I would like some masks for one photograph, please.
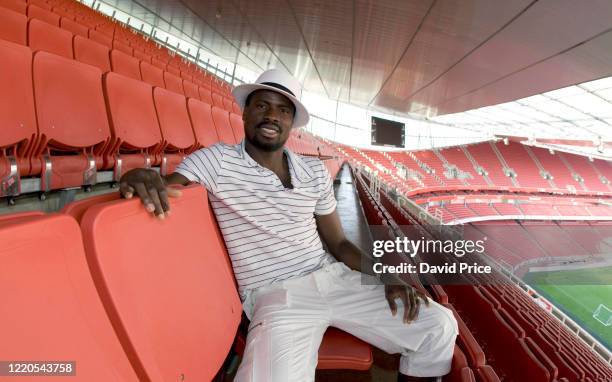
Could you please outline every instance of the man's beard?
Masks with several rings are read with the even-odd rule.
[[[276,151],[283,147],[286,141],[282,141],[280,137],[281,128],[277,124],[273,124],[278,127],[279,131],[278,139],[274,142],[262,141],[258,138],[257,130],[262,125],[266,123],[264,121],[255,127],[255,133],[252,138],[245,134],[245,137],[248,142],[255,147],[263,151],[270,152]]]
[[[270,152],[276,151],[283,147],[285,142],[278,140],[275,142],[263,142],[259,140],[256,135],[253,139],[252,139],[247,136],[245,136],[249,143],[255,147],[263,151]]]

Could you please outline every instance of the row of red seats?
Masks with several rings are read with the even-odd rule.
[[[199,99],[212,105],[240,114],[240,109],[229,94],[222,94],[208,76],[206,83],[200,81],[196,84],[192,75],[184,72],[173,73],[172,68],[153,64],[149,61],[135,57],[132,48],[123,46],[115,40],[104,41],[105,35],[97,34],[95,30],[86,30],[79,34],[72,24],[64,22],[64,18],[58,20],[63,26],[50,24],[52,20],[40,20],[41,15],[31,12],[34,16],[29,19],[25,16],[4,8],[0,7],[0,38],[23,45],[28,45],[34,51],[46,51],[98,67],[104,73],[112,71],[138,80],[142,80],[154,86],[161,87],[189,97]],[[31,9],[36,6],[27,6]]]
[[[503,283],[494,275],[484,276],[474,282],[480,286],[465,285],[461,286],[446,285],[435,293],[448,298],[457,315],[465,320],[474,336],[483,347],[487,362],[491,364],[501,377],[508,380],[559,381],[606,381],[612,378],[612,370],[582,342],[572,334],[553,317],[548,314],[514,284]],[[576,244],[595,250],[604,237],[596,230],[586,231],[575,226],[575,221],[568,226],[545,223],[531,223],[539,225],[531,230],[546,229],[555,229],[555,232],[540,232],[538,239],[547,241],[535,246],[529,237],[520,235],[528,228],[507,221],[503,222],[488,222],[478,228],[481,232],[480,238],[484,235],[490,238],[486,248],[496,250],[495,245],[501,245],[500,249],[517,247],[518,243],[523,247],[523,253],[534,253],[553,246],[553,241],[559,241],[562,247],[573,248]],[[465,351],[471,366],[476,367],[483,365],[479,352]],[[525,369],[515,368],[516,363],[508,357],[509,352],[522,359],[520,365],[528,365]],[[466,231],[466,238],[470,238],[474,231]],[[460,332],[463,324],[459,322]],[[460,334],[459,341],[463,341]],[[482,232],[483,227],[488,229]]]
[[[3,340],[0,358],[20,360],[70,360],[76,362],[76,381],[123,381],[212,380],[230,350],[241,315],[241,305],[221,237],[218,233],[202,187],[184,189],[183,197],[172,200],[173,219],[162,222],[149,215],[136,200],[99,203],[87,209],[82,206],[68,206],[65,214],[4,216],[0,222],[0,285],[5,292],[0,309],[0,335]],[[201,248],[207,249],[204,257]]]
[[[111,49],[115,49],[144,62],[183,78],[199,86],[205,86],[224,96],[230,96],[230,85],[215,79],[194,65],[158,45],[146,37],[77,2],[70,0],[29,0],[27,3],[21,0],[1,0],[0,6],[23,14],[27,14],[29,18],[36,18],[71,32],[76,36],[87,38]],[[14,15],[8,20],[9,24],[4,29],[9,31],[19,27],[19,21]],[[61,39],[60,32],[54,31],[55,40]],[[101,46],[93,45],[99,55],[101,53]]]
[[[45,216],[38,212],[0,216],[1,259],[0,286],[14,293],[0,311],[1,331],[5,345],[0,351],[1,359],[69,359],[78,362],[78,380],[94,381],[163,380],[184,379],[211,380],[225,359],[234,340],[242,310],[228,257],[205,191],[200,185],[183,188],[183,197],[171,199],[173,218],[161,223],[145,211],[137,200],[123,201],[114,193],[84,199],[67,205],[60,214]],[[319,369],[346,369],[367,370],[373,364],[370,346],[338,329],[329,328],[319,350]],[[139,235],[145,234],[157,240],[138,240]],[[207,247],[206,256],[194,248]],[[180,253],[180,261],[167,254]],[[43,254],[38,249],[42,243],[46,247]],[[239,333],[237,339],[244,339],[246,333]],[[38,304],[39,299],[54,304]]]
[[[22,176],[40,176],[42,191],[93,184],[97,170],[114,170],[116,180],[130,168],[160,165],[163,173],[169,172],[189,153],[196,149],[220,141],[232,144],[238,142],[244,134],[241,116],[192,98],[187,99],[180,94],[111,72],[103,75],[98,68],[46,52],[32,53],[29,48],[0,40],[0,75],[5,86],[0,89],[0,120],[4,127],[0,134],[0,169],[3,195],[12,194],[8,190]]]
[[[451,371],[447,376],[443,377],[443,381],[469,382],[473,381],[500,382],[493,368],[485,363],[485,356],[480,346],[459,315],[454,312],[458,323],[459,333],[451,367]],[[366,218],[370,226],[393,225],[396,224],[385,208],[374,199],[368,190],[367,178],[359,174],[354,174],[354,181]],[[428,295],[433,297],[437,302],[446,306],[453,310],[452,306],[448,304],[448,297],[442,288],[438,285],[429,285],[429,291],[423,286],[417,276],[411,273],[406,281]],[[373,234],[375,240],[394,239],[393,233],[389,233],[386,238],[382,230],[375,230]],[[395,259],[390,259],[390,265],[395,265]],[[379,238],[376,234],[382,234]]]
[[[442,149],[436,154],[436,149],[408,153],[403,151],[383,153],[370,150],[356,150],[339,144],[335,145],[353,161],[378,172],[380,177],[391,186],[409,195],[419,194],[431,190],[455,189],[480,190],[484,189],[509,191],[519,189],[570,194],[570,187],[578,194],[610,194],[612,190],[609,184],[605,184],[605,179],[612,180],[612,167],[608,162],[596,159],[591,162],[584,156],[562,153],[550,154],[548,150],[536,147],[527,148],[522,143],[510,142],[507,146],[502,143],[485,142],[466,146]],[[493,148],[498,150],[502,158],[508,157],[506,162],[519,175],[514,179],[516,186],[509,177],[504,174],[501,162]],[[414,173],[419,174],[418,179],[410,176],[405,179],[398,177],[395,165],[388,157],[401,164]],[[467,176],[462,179],[448,178],[444,173],[449,171],[441,157],[445,159],[450,165],[454,165]],[[493,184],[488,184],[483,176],[477,173],[468,155],[488,173],[487,177]],[[542,178],[538,164],[555,177],[549,181]],[[419,166],[417,160],[435,172],[429,173]],[[577,182],[572,174],[582,177],[585,182]],[[535,156],[530,156],[526,150],[530,150]],[[379,171],[379,166],[383,167],[385,171]]]

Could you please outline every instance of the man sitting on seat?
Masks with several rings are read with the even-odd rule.
[[[138,194],[146,209],[162,219],[170,215],[168,196],[177,196],[179,192],[165,185],[197,182],[206,187],[231,259],[245,313],[251,319],[244,356],[235,381],[267,382],[314,381],[319,345],[328,326],[335,326],[389,353],[401,353],[400,380],[432,380],[449,372],[457,333],[457,324],[450,310],[432,301],[410,286],[362,283],[362,268],[369,258],[345,237],[336,209],[332,180],[322,162],[317,158],[296,155],[284,147],[292,128],[305,126],[310,118],[308,112],[299,100],[301,89],[298,81],[287,73],[273,69],[263,73],[255,83],[237,86],[232,92],[243,111],[245,139],[238,145],[217,144],[194,152],[181,163],[173,174],[162,179],[154,170],[134,169],[121,178],[120,190],[126,199]],[[398,298],[403,309],[402,318],[396,318]],[[363,271],[373,273],[368,265]],[[322,242],[326,244],[329,254],[324,250]]]

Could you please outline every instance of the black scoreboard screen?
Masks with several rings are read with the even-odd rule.
[[[404,146],[404,140],[405,124],[398,122],[384,119],[376,117],[372,117],[371,132],[371,144],[381,146],[389,146],[403,148]]]

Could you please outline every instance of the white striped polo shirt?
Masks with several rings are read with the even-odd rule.
[[[240,294],[244,301],[245,291],[312,272],[333,259],[324,250],[316,227],[315,214],[324,215],[332,213],[336,207],[331,178],[326,168],[318,158],[300,156],[285,148],[293,189],[285,188],[276,174],[259,164],[247,154],[244,141],[236,145],[217,144],[190,154],[175,170],[192,181],[201,183],[209,191],[209,198],[225,241],[239,287]]]

